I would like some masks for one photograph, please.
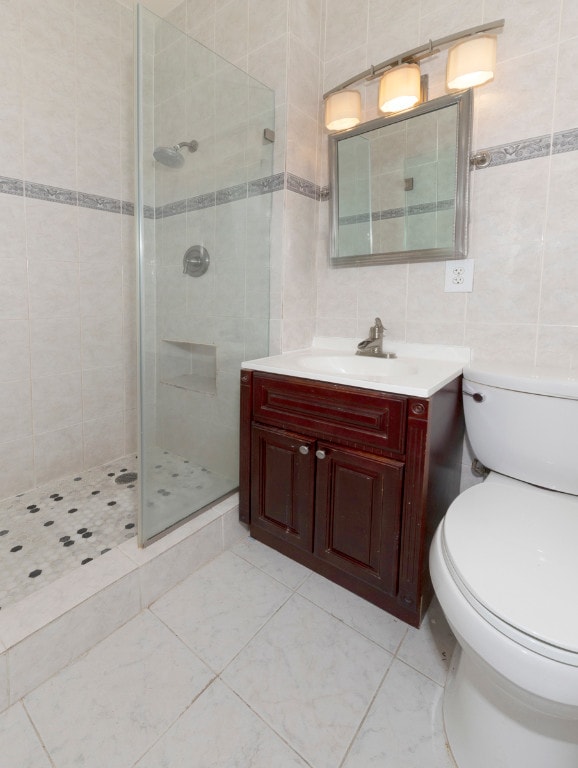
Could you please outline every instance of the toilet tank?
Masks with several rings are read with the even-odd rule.
[[[488,469],[542,487],[578,495],[578,372],[560,369],[501,364],[473,365],[464,369],[463,394],[466,429],[474,454]]]

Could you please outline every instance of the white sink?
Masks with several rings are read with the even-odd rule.
[[[351,355],[305,355],[295,360],[296,364],[307,371],[334,374],[386,377],[400,377],[417,373],[418,368],[416,364],[412,364],[397,358],[383,358]]]
[[[358,339],[326,339],[316,340],[311,348],[244,362],[241,367],[271,374],[292,376],[401,394],[423,397],[429,397],[461,374],[463,365],[469,363],[469,351],[464,348],[412,344],[388,341],[388,351],[397,354],[396,358],[377,358],[355,354]]]

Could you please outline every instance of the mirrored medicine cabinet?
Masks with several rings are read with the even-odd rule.
[[[374,120],[329,137],[330,199],[330,264],[339,267],[466,258],[467,254],[469,168],[472,110],[472,94],[470,90],[426,102],[406,112]]]

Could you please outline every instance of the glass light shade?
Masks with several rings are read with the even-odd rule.
[[[361,96],[359,92],[355,90],[343,90],[330,95],[326,100],[325,109],[325,124],[327,129],[331,131],[339,131],[354,127],[360,123],[361,119]]]
[[[385,113],[394,113],[410,108],[419,102],[421,93],[420,71],[419,64],[403,64],[385,72],[380,80],[378,101],[379,109]]]
[[[493,79],[495,69],[497,40],[495,36],[479,36],[467,39],[449,50],[447,64],[447,85],[449,89],[463,89],[478,86]]]

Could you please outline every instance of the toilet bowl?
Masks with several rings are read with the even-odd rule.
[[[468,370],[464,375],[466,425],[476,455],[476,444],[494,467],[517,464],[522,480],[492,470],[484,482],[465,491],[453,502],[435,534],[430,551],[430,568],[433,585],[441,606],[458,642],[444,694],[444,721],[449,745],[459,768],[578,768],[578,517],[578,496],[574,491],[578,476],[578,432],[560,438],[567,448],[576,448],[571,456],[560,456],[548,447],[549,431],[572,432],[574,413],[578,420],[578,393],[564,385],[562,395],[535,373],[504,377],[492,370]],[[541,443],[528,439],[528,419],[533,420]],[[543,482],[547,476],[550,488],[529,484],[530,475]],[[488,440],[488,433],[498,441],[495,450]],[[515,445],[520,430],[524,438]],[[572,477],[565,480],[566,468]],[[534,463],[533,452],[540,456]]]

